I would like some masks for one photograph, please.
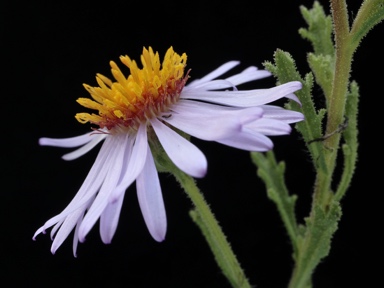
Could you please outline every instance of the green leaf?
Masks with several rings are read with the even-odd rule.
[[[313,73],[314,73],[316,82],[322,89],[324,93],[327,100],[326,103],[330,102],[329,98],[331,94],[332,90],[332,83],[334,75],[334,57],[329,55],[316,55],[312,53],[308,53],[308,62]]]
[[[356,82],[352,82],[350,86],[350,90],[347,96],[346,105],[346,119],[348,124],[346,128],[343,133],[343,138],[345,142],[342,146],[343,153],[344,157],[344,167],[342,176],[337,190],[335,196],[335,200],[340,200],[344,195],[349,186],[353,176],[355,169],[357,160],[358,152],[358,130],[357,119],[358,115],[359,93],[359,88]]]
[[[281,162],[277,163],[273,151],[267,151],[266,156],[262,153],[258,152],[251,152],[251,157],[254,164],[258,167],[257,174],[265,183],[267,190],[267,196],[276,204],[278,211],[285,226],[293,247],[295,255],[297,251],[297,245],[296,240],[298,227],[297,226],[295,214],[295,205],[297,197],[296,195],[290,196],[287,188],[285,184],[284,174],[285,170],[285,163]]]
[[[365,0],[361,6],[354,20],[350,34],[351,36],[352,44],[356,50],[361,41],[368,33],[372,28],[381,22],[384,18],[384,0]]]
[[[299,29],[299,34],[305,39],[309,40],[312,44],[314,51],[315,55],[334,55],[334,47],[332,39],[332,33],[333,29],[332,24],[332,20],[330,16],[325,14],[323,9],[319,2],[315,1],[312,9],[308,9],[303,6],[300,6],[300,10],[304,18],[308,25],[308,29],[302,28]]]
[[[289,286],[290,288],[307,287],[313,273],[315,269],[324,257],[328,255],[331,248],[331,241],[334,234],[338,227],[338,223],[342,214],[340,206],[338,202],[332,202],[327,211],[324,211],[320,206],[316,205],[312,208],[311,216],[306,219],[306,227],[304,236],[298,236],[298,255],[294,272]]]
[[[318,139],[322,137],[322,121],[325,114],[325,110],[320,110],[316,112],[315,104],[312,98],[311,91],[313,87],[313,75],[309,72],[303,80],[297,71],[295,63],[293,59],[289,53],[278,49],[274,54],[275,66],[270,62],[264,62],[264,66],[277,78],[279,83],[286,83],[290,81],[300,81],[303,85],[302,89],[296,92],[295,93],[301,102],[301,106],[291,100],[286,106],[289,109],[301,112],[305,115],[305,120],[296,124],[296,128],[302,135],[307,146],[316,169],[320,169],[325,172],[327,168],[324,161],[324,153],[322,153],[323,147],[321,141],[313,141],[314,139]]]

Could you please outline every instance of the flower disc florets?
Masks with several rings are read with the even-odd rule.
[[[184,76],[184,69],[186,65],[187,56],[184,52],[181,56],[174,52],[172,46],[168,49],[161,66],[158,52],[154,53],[150,46],[148,50],[145,47],[141,56],[141,61],[143,68],[139,69],[136,62],[127,56],[120,56],[120,61],[130,69],[130,75],[126,78],[114,61],[110,61],[111,70],[116,82],[111,81],[110,79],[98,73],[96,79],[99,87],[92,87],[86,84],[83,85],[91,95],[93,100],[86,98],[80,98],[76,101],[87,108],[98,110],[99,114],[79,113],[75,115],[76,119],[81,123],[90,123],[98,125],[101,129],[106,128],[112,132],[118,130],[136,130],[141,123],[145,123],[147,120],[167,112],[170,106],[178,101],[181,92],[188,78],[188,75]]]

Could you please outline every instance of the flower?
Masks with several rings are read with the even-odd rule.
[[[102,141],[104,141],[93,165],[80,189],[66,208],[59,214],[53,217],[37,230],[33,239],[52,225],[51,236],[53,240],[51,252],[55,253],[74,228],[73,251],[75,257],[78,243],[83,241],[96,222],[100,219],[100,233],[103,243],[110,243],[116,230],[126,189],[135,181],[140,208],[149,232],[156,241],[164,241],[167,227],[166,214],[159,179],[150,145],[151,141],[158,141],[173,163],[181,170],[193,177],[203,177],[207,171],[207,161],[203,153],[193,144],[174,130],[175,128],[191,136],[210,141],[216,141],[223,144],[250,151],[267,151],[273,147],[273,142],[266,136],[290,134],[291,128],[289,124],[304,120],[301,113],[284,109],[280,107],[266,104],[283,97],[300,102],[293,93],[302,87],[300,82],[291,82],[268,89],[238,91],[237,85],[270,76],[270,72],[252,67],[225,79],[214,80],[240,63],[236,61],[229,61],[204,77],[186,85],[190,72],[184,73],[187,57],[185,53],[180,56],[170,47],[167,52],[161,65],[159,54],[150,48],[144,48],[141,57],[142,69],[126,55],[119,58],[129,69],[131,74],[126,78],[114,61],[110,62],[115,82],[98,73],[96,79],[99,87],[84,86],[93,99],[81,98],[77,100],[82,106],[98,111],[98,114],[78,113],[75,117],[81,123],[90,123],[99,127],[84,135],[63,139],[41,138],[39,144],[60,147],[81,147],[63,156],[64,160],[73,160],[85,154]]]

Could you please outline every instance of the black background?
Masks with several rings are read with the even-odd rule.
[[[38,147],[38,137],[69,137],[87,132],[90,126],[78,124],[73,115],[84,110],[74,101],[79,97],[88,97],[81,83],[96,85],[95,74],[100,73],[110,77],[109,61],[126,54],[137,60],[143,47],[151,46],[162,55],[171,44],[178,53],[187,52],[191,78],[199,78],[228,60],[241,60],[241,69],[251,65],[262,67],[263,60],[273,60],[273,53],[278,47],[292,54],[301,73],[307,73],[306,54],[311,48],[308,42],[300,38],[296,30],[306,25],[299,12],[299,5],[312,6],[312,1],[272,1],[239,1],[235,3],[222,1],[137,2],[129,1],[78,1],[75,5],[63,1],[1,2],[2,104],[2,147],[1,236],[1,279],[13,287],[57,286],[68,287],[230,287],[218,268],[200,232],[188,216],[191,203],[171,176],[160,174],[168,220],[168,230],[165,242],[156,243],[147,231],[138,206],[134,187],[128,188],[117,232],[110,246],[101,242],[96,226],[89,235],[86,242],[78,246],[78,258],[72,257],[72,234],[54,256],[50,252],[51,241],[48,235],[39,235],[36,241],[32,241],[32,235],[46,220],[60,212],[74,196],[90,168],[98,149],[75,161],[65,162],[59,158],[68,151],[60,148]],[[321,263],[314,276],[314,287],[369,287],[381,279],[376,261],[381,261],[382,243],[380,239],[382,182],[379,177],[381,158],[380,121],[383,69],[382,45],[383,25],[379,25],[364,39],[355,56],[352,75],[360,84],[361,102],[359,117],[360,138],[359,159],[352,186],[342,203],[344,214],[334,240],[330,256]],[[248,153],[217,144],[193,139],[209,159],[208,175],[197,182],[222,226],[251,283],[258,287],[286,287],[292,270],[291,248],[275,207],[267,198],[262,181],[257,177]],[[275,151],[279,160],[285,160],[287,165],[287,183],[291,192],[299,195],[297,214],[300,220],[308,214],[313,177],[312,168],[301,141],[295,132],[291,136],[275,137]],[[260,88],[273,86],[275,81],[272,77],[253,84]],[[354,18],[360,1],[354,1],[349,16]],[[315,97],[321,97],[320,89],[314,88]],[[321,1],[328,12],[328,1]]]

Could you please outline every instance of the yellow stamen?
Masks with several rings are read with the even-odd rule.
[[[141,56],[141,61],[143,68],[139,69],[135,61],[126,56],[121,56],[120,59],[123,64],[128,67],[130,71],[130,75],[126,78],[115,62],[111,61],[110,63],[112,75],[116,81],[114,82],[101,74],[97,74],[96,79],[99,87],[94,87],[84,84],[85,89],[89,92],[93,99],[80,98],[76,101],[83,106],[90,109],[98,110],[98,114],[80,113],[76,114],[76,119],[81,123],[90,123],[95,124],[103,128],[111,129],[117,126],[121,128],[136,129],[138,124],[143,123],[148,119],[159,115],[164,112],[168,111],[169,106],[177,101],[182,90],[187,80],[187,76],[184,76],[184,69],[186,65],[187,56],[184,52],[181,56],[174,52],[171,46],[167,51],[161,66],[158,52],[154,53],[150,46],[149,49],[143,48],[143,52]]]

